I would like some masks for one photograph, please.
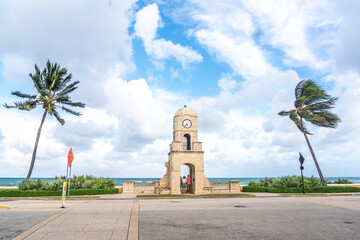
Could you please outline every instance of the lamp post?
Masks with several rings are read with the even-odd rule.
[[[300,151],[299,154],[300,155],[299,158],[300,166],[302,181],[302,186],[303,194],[305,194],[304,187],[303,171],[304,169],[303,164],[305,160]]]

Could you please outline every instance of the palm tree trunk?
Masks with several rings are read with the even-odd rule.
[[[27,179],[29,179],[31,176],[35,161],[37,149],[38,144],[41,132],[42,127],[47,114],[47,109],[45,109],[40,126],[38,130],[37,135],[33,152],[30,166],[28,174],[26,178]]]
[[[318,163],[314,152],[310,143],[303,127],[302,128],[302,133],[303,133],[309,148],[314,161],[319,175],[321,181],[323,186],[327,186],[326,182],[321,171],[320,167]],[[303,118],[299,118],[301,119],[301,126],[303,126],[302,119]]]

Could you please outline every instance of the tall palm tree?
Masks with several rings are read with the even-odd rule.
[[[65,124],[65,120],[61,118],[57,110],[60,109],[66,112],[78,116],[82,114],[72,110],[64,106],[79,107],[84,108],[85,104],[78,102],[72,102],[70,99],[69,93],[73,92],[77,87],[78,81],[71,82],[72,78],[72,74],[68,74],[66,68],[61,68],[58,63],[51,63],[49,59],[42,73],[35,63],[35,74],[29,74],[38,93],[36,95],[24,94],[19,91],[12,92],[11,94],[26,99],[25,101],[15,101],[13,106],[5,104],[4,107],[9,108],[15,108],[21,110],[29,111],[39,106],[43,106],[44,111],[40,126],[38,130],[30,166],[27,177],[28,180],[32,173],[35,161],[38,144],[42,127],[47,114],[56,118],[62,126]]]
[[[338,116],[330,112],[330,111],[335,105],[337,98],[332,97],[325,92],[321,87],[311,80],[301,80],[297,85],[295,89],[295,109],[288,111],[282,111],[278,113],[281,116],[288,116],[296,125],[303,134],[305,138],[310,151],[313,158],[322,183],[326,187],[326,182],[324,178],[314,152],[307,136],[308,135],[312,135],[307,129],[305,125],[304,120],[313,124],[317,126],[331,128],[337,128],[337,123],[341,121]]]

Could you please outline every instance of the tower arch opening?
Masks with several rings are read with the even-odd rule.
[[[195,188],[193,183],[195,182],[195,167],[194,165],[189,163],[186,163],[181,166],[180,176],[183,180],[185,176],[186,182],[186,191],[181,191],[182,194],[189,193],[194,193]],[[183,181],[181,181],[181,189],[183,186]]]
[[[191,139],[189,134],[185,134],[183,137],[183,150],[191,150]]]

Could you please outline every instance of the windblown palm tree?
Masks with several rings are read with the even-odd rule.
[[[5,104],[4,107],[9,108],[16,108],[20,110],[30,111],[38,106],[43,106],[44,111],[40,126],[38,130],[30,166],[27,178],[28,180],[31,176],[35,161],[38,144],[42,127],[47,114],[55,117],[59,121],[61,125],[65,125],[65,120],[61,118],[57,110],[60,109],[66,112],[78,116],[82,115],[80,113],[72,110],[64,106],[79,107],[84,108],[85,104],[78,102],[72,102],[68,94],[77,89],[78,80],[71,83],[72,78],[72,74],[68,74],[66,68],[61,68],[59,64],[56,63],[52,64],[48,59],[46,66],[42,72],[35,63],[35,74],[29,74],[38,93],[37,95],[24,94],[19,91],[12,92],[11,94],[22,98],[28,98],[24,101],[17,101],[11,106]]]
[[[305,138],[313,158],[322,183],[326,187],[326,182],[324,178],[314,152],[307,136],[311,134],[307,129],[304,123],[304,120],[313,124],[317,126],[331,128],[337,128],[337,123],[341,121],[338,116],[330,112],[330,111],[335,105],[337,98],[332,97],[329,95],[319,86],[312,80],[301,80],[297,85],[295,89],[295,109],[288,111],[282,111],[278,113],[281,116],[288,116],[296,125],[303,134]]]

